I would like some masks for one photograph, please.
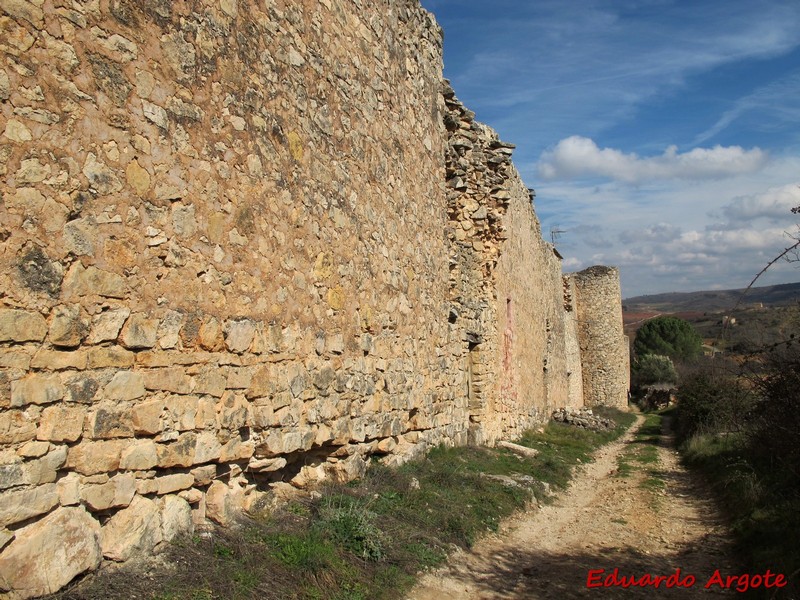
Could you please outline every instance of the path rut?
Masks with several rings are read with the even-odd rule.
[[[696,598],[733,595],[734,591],[703,587],[718,569],[723,576],[741,573],[733,556],[730,536],[705,486],[687,473],[680,463],[668,435],[663,435],[658,446],[658,464],[654,466],[666,483],[662,490],[641,486],[647,474],[641,468],[625,478],[618,473],[618,457],[636,443],[635,433],[645,420],[639,414],[636,424],[619,440],[599,450],[593,462],[583,466],[571,485],[554,503],[512,518],[498,533],[482,540],[469,552],[457,552],[443,568],[427,573],[406,600],[479,599],[529,600],[597,597],[614,598]],[[688,574],[697,578],[693,586],[668,589],[662,583],[657,590],[650,587],[624,589],[619,587],[588,589],[587,580],[590,570],[604,569],[601,579],[617,568],[620,576],[670,575],[680,569],[682,580]]]

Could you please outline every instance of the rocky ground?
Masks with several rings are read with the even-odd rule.
[[[703,589],[718,569],[723,577],[741,573],[733,556],[727,531],[704,486],[689,475],[680,464],[669,435],[662,435],[657,448],[657,463],[635,469],[625,477],[619,471],[619,457],[631,454],[642,441],[635,436],[645,419],[640,416],[635,426],[620,440],[600,450],[594,462],[583,467],[569,489],[552,504],[519,516],[507,523],[500,533],[478,543],[471,552],[454,554],[447,565],[426,575],[408,596],[407,600],[474,599],[560,599],[595,597],[619,598],[662,597],[689,598],[734,594],[734,590],[721,590],[719,586]],[[692,575],[697,579],[691,587],[665,588],[666,580],[658,587],[634,587],[627,589],[617,586],[588,589],[587,582],[590,572],[601,569],[605,572],[594,577],[601,582],[617,568],[619,576],[672,575],[679,569],[682,582],[687,585],[686,575]],[[656,472],[663,485],[652,485],[652,471]]]

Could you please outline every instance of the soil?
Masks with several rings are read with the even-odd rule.
[[[498,533],[481,540],[471,551],[454,553],[445,566],[426,574],[408,596],[406,600],[479,599],[501,599],[642,598],[698,598],[735,595],[734,589],[704,588],[717,569],[723,577],[742,574],[734,557],[730,535],[705,486],[686,471],[679,461],[668,431],[663,432],[658,447],[659,463],[648,467],[657,469],[666,482],[661,490],[646,485],[647,473],[640,467],[624,478],[617,470],[617,459],[632,444],[643,443],[635,439],[635,431],[645,422],[641,414],[635,425],[619,440],[601,449],[592,463],[583,466],[570,487],[551,504],[528,511],[509,520]],[[669,580],[660,583],[657,590],[652,586],[623,588],[617,585],[588,589],[587,582],[590,571],[605,570],[598,577],[600,583],[617,568],[619,577],[670,576],[680,570],[680,578],[685,585],[692,582],[685,577],[692,575],[696,582],[690,587],[665,588]]]

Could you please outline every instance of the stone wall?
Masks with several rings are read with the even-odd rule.
[[[627,396],[630,382],[628,340],[623,331],[619,272],[616,268],[594,266],[573,275],[577,304],[578,334],[582,364],[584,397],[586,406],[607,405],[624,409],[627,405]]]
[[[451,319],[466,346],[467,394],[469,398],[471,440],[485,444],[516,435],[547,418],[555,407],[583,405],[580,356],[573,307],[565,302],[560,258],[551,244],[542,239],[540,225],[533,208],[533,191],[525,186],[510,159],[515,146],[502,142],[492,129],[474,120],[474,115],[456,99],[452,88],[445,86],[445,124],[449,133],[446,168],[450,219],[452,308]]]
[[[559,259],[542,239],[528,192],[510,161],[511,149],[461,105],[441,75],[441,30],[415,0],[218,0],[187,2],[111,0],[0,0],[0,519],[0,590],[23,598],[54,591],[104,559],[123,562],[209,520],[225,525],[284,486],[302,487],[325,476],[348,480],[363,473],[369,455],[397,464],[436,445],[498,440],[545,419],[552,407],[580,403],[580,365],[572,311],[566,307]]]

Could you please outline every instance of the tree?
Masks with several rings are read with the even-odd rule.
[[[639,358],[634,365],[632,374],[634,387],[638,388],[649,385],[656,384],[672,384],[677,383],[678,377],[672,361],[669,357],[655,354],[648,354]]]
[[[637,332],[634,344],[634,351],[637,357],[642,357],[649,354],[667,356],[675,360],[687,361],[697,357],[702,349],[702,339],[691,324],[680,318],[669,316],[660,316],[647,321]]]

